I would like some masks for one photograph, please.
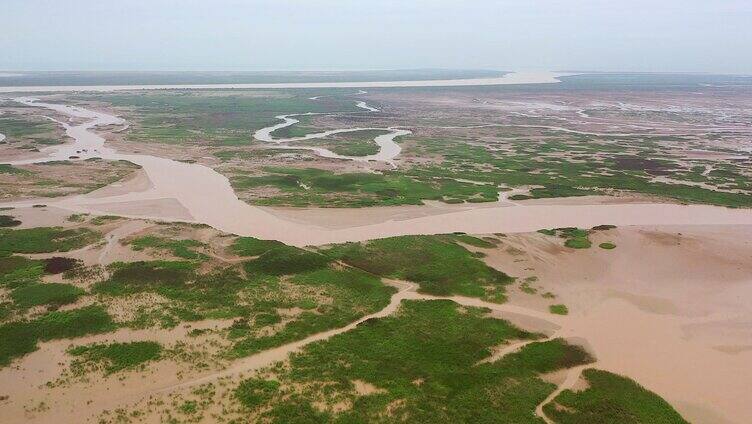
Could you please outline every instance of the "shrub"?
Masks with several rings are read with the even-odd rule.
[[[563,304],[557,304],[553,305],[549,305],[549,311],[553,314],[563,315],[567,315],[568,313],[568,308]]]
[[[269,380],[254,378],[248,378],[250,379],[243,380],[235,390],[235,396],[244,407],[251,409],[255,409],[267,401],[279,390],[280,384],[277,380]]]
[[[14,227],[20,225],[22,222],[9,215],[0,215],[0,227]]]
[[[80,264],[80,261],[72,258],[62,257],[52,257],[44,260],[45,264],[44,269],[45,273],[50,274],[59,274],[70,270]]]

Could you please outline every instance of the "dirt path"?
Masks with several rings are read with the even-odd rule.
[[[565,390],[573,388],[579,379],[583,370],[587,368],[591,368],[594,364],[585,365],[574,367],[567,370],[565,380],[543,401],[539,404],[537,406],[535,410],[535,414],[544,420],[548,424],[555,424],[555,422],[548,417],[543,411],[543,407],[549,403]]]

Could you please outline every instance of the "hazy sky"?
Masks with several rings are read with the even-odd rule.
[[[571,0],[567,1],[505,0],[450,1],[440,0],[203,0],[0,0],[0,70],[204,70],[481,68],[505,70],[591,70],[731,72],[752,74],[752,0]]]

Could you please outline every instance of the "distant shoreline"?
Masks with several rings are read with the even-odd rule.
[[[132,90],[161,90],[184,89],[290,89],[313,88],[380,88],[403,87],[434,87],[457,86],[503,85],[520,84],[548,84],[561,82],[560,77],[575,75],[574,73],[540,72],[513,72],[494,78],[466,78],[435,80],[373,81],[353,82],[312,82],[276,83],[180,84],[89,85],[83,86],[72,85],[58,86],[0,86],[0,92],[9,93],[54,92],[65,92],[88,91],[103,92]]]

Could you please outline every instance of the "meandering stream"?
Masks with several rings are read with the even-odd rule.
[[[413,133],[407,129],[368,127],[360,127],[330,130],[316,133],[310,133],[300,137],[280,138],[274,138],[272,134],[276,131],[296,124],[300,122],[296,117],[318,115],[315,113],[304,113],[275,116],[283,122],[257,130],[253,135],[254,139],[269,143],[276,149],[303,150],[311,151],[320,157],[364,162],[373,161],[379,161],[388,163],[394,167],[394,160],[399,154],[402,148],[394,141],[398,137]],[[375,154],[363,156],[350,156],[338,154],[328,149],[310,146],[290,145],[292,143],[308,140],[321,139],[334,135],[369,130],[380,130],[388,132],[374,138],[374,142],[379,146],[379,151]],[[364,101],[358,101],[355,106],[370,112],[379,112],[379,109],[370,106]]]

